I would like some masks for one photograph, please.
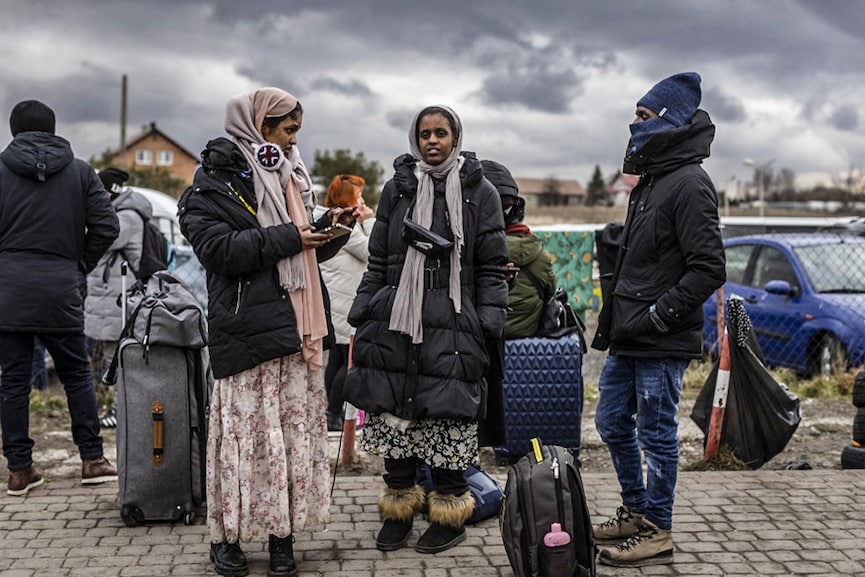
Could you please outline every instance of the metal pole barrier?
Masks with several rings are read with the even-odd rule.
[[[708,460],[718,455],[720,447],[720,441],[728,394],[730,374],[730,361],[729,338],[725,328],[720,345],[720,361],[715,386],[715,391],[704,456],[704,460]]]

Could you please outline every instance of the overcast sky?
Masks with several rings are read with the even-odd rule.
[[[649,0],[441,0],[434,2],[379,0],[258,0],[240,1],[148,0],[2,0],[0,30],[0,147],[9,142],[8,113],[17,101],[34,97],[56,109],[59,134],[69,139],[77,156],[85,159],[120,145],[121,75],[128,75],[128,137],[152,121],[196,156],[210,138],[223,134],[224,106],[230,97],[263,86],[278,86],[298,96],[306,110],[298,147],[310,165],[316,150],[348,148],[380,163],[389,177],[394,157],[408,150],[407,128],[416,110],[431,104],[448,104],[461,116],[465,131],[464,148],[507,164],[515,176],[574,178],[585,184],[598,164],[606,177],[620,169],[636,101],[659,79],[680,71],[698,71],[703,77],[703,106],[717,126],[711,157],[704,163],[719,188],[753,177],[743,158],[795,171],[798,187],[824,182],[852,167],[865,170],[865,32],[865,2],[858,0]]]

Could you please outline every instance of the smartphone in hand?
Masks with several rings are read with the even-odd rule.
[[[338,223],[334,225],[328,225],[321,228],[317,228],[313,229],[313,232],[318,233],[330,233],[332,236],[332,238],[337,238],[352,232],[352,227]]]

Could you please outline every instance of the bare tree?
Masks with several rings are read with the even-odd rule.
[[[849,208],[851,204],[857,201],[865,200],[865,173],[856,167],[851,165],[847,171],[838,176],[833,176],[833,184],[843,193],[842,202],[845,209]]]

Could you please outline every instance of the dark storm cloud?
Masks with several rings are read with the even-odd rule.
[[[709,112],[715,122],[722,121],[737,123],[744,121],[746,118],[746,114],[744,106],[740,100],[732,96],[725,94],[718,88],[710,88],[703,91],[703,95],[701,107]]]
[[[859,127],[859,117],[858,108],[851,105],[843,105],[834,109],[829,116],[829,122],[838,130],[853,132],[857,131]]]
[[[59,122],[68,123],[114,120],[118,118],[120,108],[119,104],[120,84],[119,79],[106,69],[93,67],[83,63],[81,68],[71,71],[67,74],[51,78],[35,79],[24,76],[15,76],[3,78],[7,102],[12,103],[25,99],[38,99],[49,105],[55,112]],[[116,93],[109,88],[114,85],[118,86]],[[94,86],[104,87],[99,91],[93,91]]]
[[[860,163],[865,145],[858,111],[865,84],[861,72],[865,3],[858,0],[731,0],[694,4],[693,0],[658,0],[654,2],[547,0],[533,3],[492,0],[441,0],[435,3],[325,0],[258,0],[252,4],[228,0],[75,0],[5,0],[0,18],[0,109],[8,110],[19,99],[43,95],[86,148],[101,150],[115,143],[121,74],[129,74],[129,133],[152,121],[193,151],[221,132],[225,102],[232,95],[261,86],[282,86],[303,100],[310,113],[305,121],[304,150],[349,147],[389,167],[393,156],[406,148],[405,132],[418,107],[439,100],[455,106],[488,154],[503,157],[515,172],[531,176],[580,171],[584,181],[599,162],[606,171],[618,168],[635,99],[659,79],[676,72],[694,69],[703,75],[704,105],[720,128],[707,166],[724,177],[741,168],[741,157],[772,158],[791,134],[813,133],[817,137],[790,145],[791,154],[815,164],[798,170],[829,170],[828,162]],[[10,138],[3,125],[0,142]]]
[[[385,116],[388,125],[395,129],[408,133],[417,110],[404,109],[388,111]]]
[[[347,96],[356,97],[368,97],[373,95],[372,91],[366,83],[355,79],[350,79],[343,81],[328,77],[321,77],[313,80],[310,85],[311,90],[317,90],[336,93]]]

